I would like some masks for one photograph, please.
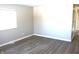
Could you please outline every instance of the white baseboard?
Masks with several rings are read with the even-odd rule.
[[[43,35],[38,34],[34,34],[32,35],[40,36],[48,38],[60,40],[64,41],[71,42],[71,40],[60,38],[54,37]]]
[[[37,34],[30,34],[32,35],[25,36],[15,40],[10,41],[6,43],[0,45],[0,47],[10,44],[14,44],[15,42],[25,39],[23,38],[27,38],[30,37],[34,35],[39,36],[50,38],[60,40],[71,42],[71,40],[70,40],[59,38],[48,36]]]
[[[25,36],[15,40],[10,41],[6,43],[0,45],[0,47],[10,44],[14,44],[15,42],[25,39],[23,38],[27,38],[33,36],[33,34],[31,35]]]

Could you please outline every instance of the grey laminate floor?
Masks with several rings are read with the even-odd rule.
[[[75,53],[79,53],[79,38],[78,40],[79,36],[76,36],[74,40],[70,43],[71,42],[68,42],[57,40],[46,38],[37,36],[33,36],[28,38],[27,38],[21,41],[14,43],[16,44],[11,44],[0,48],[0,53],[3,54],[68,54]]]

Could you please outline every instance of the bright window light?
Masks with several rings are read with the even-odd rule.
[[[16,11],[12,9],[5,9],[7,8],[3,9],[4,8],[0,9],[0,30],[5,30],[12,29],[17,27],[17,23],[16,16]]]

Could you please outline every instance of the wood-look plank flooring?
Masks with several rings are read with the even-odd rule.
[[[59,40],[51,39],[37,36],[33,36],[22,40],[18,42],[16,42],[13,44],[8,45],[6,46],[0,47],[0,53],[3,54],[78,54],[79,52],[79,36],[77,35],[71,43],[69,42],[67,42]]]

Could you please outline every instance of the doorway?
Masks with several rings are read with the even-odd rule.
[[[73,19],[72,30],[73,28],[72,32],[74,33],[73,36],[74,36],[78,35],[79,37],[79,4],[74,4],[73,7]]]

